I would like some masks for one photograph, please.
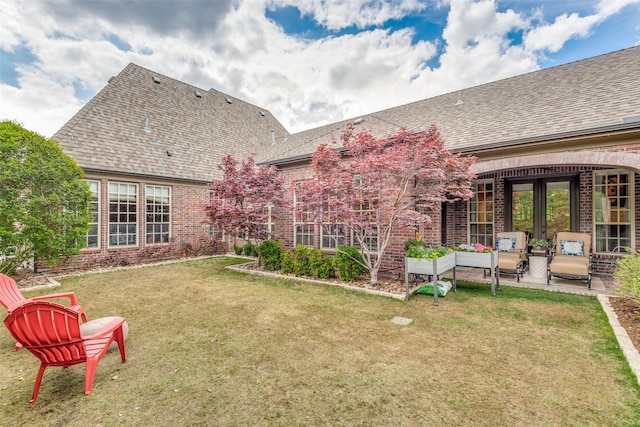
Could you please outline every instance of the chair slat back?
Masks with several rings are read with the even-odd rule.
[[[9,312],[14,307],[21,304],[26,300],[22,294],[17,286],[16,282],[10,277],[6,275],[0,273],[0,302]]]
[[[27,301],[12,311],[4,322],[7,328],[17,341],[37,357],[50,365],[65,365],[82,362],[87,359],[80,331],[80,323],[79,314],[71,309],[58,304],[44,301]]]

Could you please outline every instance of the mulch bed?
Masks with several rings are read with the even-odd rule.
[[[609,301],[618,318],[620,324],[626,331],[635,347],[640,351],[640,303],[630,298],[610,297]]]

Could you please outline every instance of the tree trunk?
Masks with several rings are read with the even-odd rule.
[[[373,287],[378,285],[378,269],[376,268],[370,270],[370,285]]]

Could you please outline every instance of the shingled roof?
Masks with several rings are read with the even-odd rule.
[[[272,146],[272,134],[277,137],[288,135],[287,130],[266,110],[212,89],[207,91],[130,63],[52,137],[86,172],[104,172],[192,181],[208,182],[221,176],[217,166],[224,155],[230,153],[239,159]]]
[[[469,151],[480,147],[517,145],[533,141],[551,140],[561,135],[586,135],[600,130],[640,126],[640,46],[623,50],[486,84],[353,118],[357,131],[366,130],[379,137],[387,136],[403,128],[413,131],[426,130],[432,123],[438,127],[448,148],[457,151]],[[345,128],[347,120],[294,134],[277,141],[276,145],[259,157],[262,162],[279,164],[308,157],[318,145],[331,141],[332,135],[337,138]]]
[[[239,159],[256,152],[258,162],[277,164],[308,158],[319,144],[329,142],[344,131],[347,120],[290,135],[287,131],[267,110],[213,90],[206,91],[130,63],[52,137],[86,172],[105,172],[203,182],[208,182],[221,176],[217,166],[224,155],[230,153]],[[381,138],[404,128],[420,132],[434,123],[443,135],[447,147],[455,151],[471,151],[490,146],[507,146],[554,139],[561,135],[586,135],[603,131],[640,127],[640,45],[631,48],[486,84],[353,118],[357,130],[367,130]]]

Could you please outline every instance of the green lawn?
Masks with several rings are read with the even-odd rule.
[[[82,276],[63,280],[61,291],[74,291],[90,319],[112,315],[126,316],[130,329],[127,345],[128,362],[121,364],[117,350],[108,354],[99,365],[91,396],[84,397],[84,366],[47,369],[36,404],[28,404],[39,362],[28,351],[11,352],[14,342],[4,327],[0,333],[0,425],[155,426],[199,425],[206,426],[333,426],[498,425],[521,426],[640,426],[640,389],[622,354],[596,298],[506,287],[494,298],[485,285],[459,282],[458,293],[450,293],[434,308],[432,296],[414,296],[408,302],[344,291],[340,288],[241,274],[223,268],[243,260],[223,257],[176,264]],[[391,322],[395,315],[415,319],[410,326],[400,326]]]

